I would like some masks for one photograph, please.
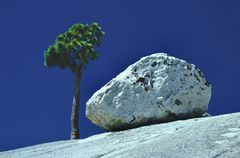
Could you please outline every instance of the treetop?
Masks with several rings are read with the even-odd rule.
[[[49,46],[47,50],[44,53],[44,64],[49,67],[58,66],[63,69],[67,67],[72,68],[70,69],[75,68],[79,66],[80,64],[84,64],[88,63],[89,59],[92,60],[96,59],[99,55],[99,52],[95,51],[95,47],[99,46],[101,43],[102,38],[105,33],[103,32],[101,27],[98,25],[99,24],[95,22],[90,25],[78,23],[71,26],[67,31],[63,33],[58,35],[56,39],[54,44]]]

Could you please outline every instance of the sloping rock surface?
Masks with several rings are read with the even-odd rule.
[[[101,158],[161,158],[239,158],[240,154],[240,112],[231,114],[208,117],[191,119],[182,121],[178,121],[162,124],[147,126],[119,132],[110,132],[97,135],[81,140],[74,140],[62,141],[44,144],[3,152],[0,152],[0,158]]]
[[[211,86],[205,78],[202,72],[195,65],[164,53],[156,53],[142,58],[130,66],[116,77],[110,81],[99,90],[95,92],[86,104],[86,116],[95,124],[108,131],[115,131],[127,129],[155,123],[166,122],[187,118],[192,118],[201,116],[208,109],[208,105],[211,95]]]

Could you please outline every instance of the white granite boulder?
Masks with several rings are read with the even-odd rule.
[[[142,58],[138,61],[130,66],[124,71],[114,78],[99,90],[94,93],[92,97],[88,100],[86,108],[86,115],[93,123],[106,130],[111,131],[122,130],[141,126],[149,124],[165,122],[202,116],[207,110],[211,95],[211,86],[205,78],[203,74],[196,66],[185,61],[168,55],[163,53],[157,53]]]

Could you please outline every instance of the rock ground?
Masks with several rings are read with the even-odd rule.
[[[234,113],[230,114],[184,120],[167,123],[147,126],[129,130],[117,132],[110,132],[92,136],[81,140],[69,140],[43,144],[4,152],[0,152],[0,158],[114,158],[147,158],[145,157],[154,158],[239,158],[240,152],[240,113]]]

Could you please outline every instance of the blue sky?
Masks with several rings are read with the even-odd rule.
[[[209,113],[216,115],[240,111],[239,97],[240,65],[239,61],[240,55],[240,1],[236,0],[140,0],[123,0],[119,1],[103,0],[90,0],[86,1],[80,0],[43,0],[39,1],[27,0],[1,0],[0,5],[0,91],[0,151],[12,149],[47,142],[69,139],[70,135],[70,118],[73,93],[73,79],[70,70],[62,70],[58,68],[46,68],[43,64],[43,52],[49,45],[54,43],[56,36],[68,29],[71,25],[79,22],[84,23],[98,22],[106,33],[99,49],[101,56],[96,60],[88,64],[83,74],[83,78],[81,83],[80,126],[81,138],[104,132],[85,118],[85,104],[94,92],[122,71],[129,65],[133,63],[143,56],[149,55],[156,52],[164,52],[196,64],[202,71],[212,85],[212,96],[209,106]]]

